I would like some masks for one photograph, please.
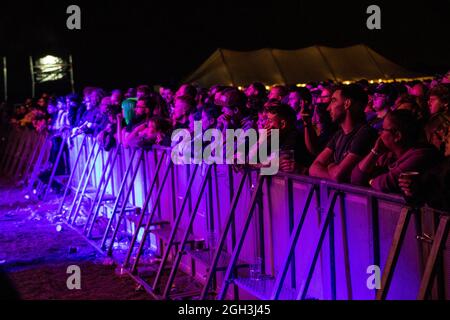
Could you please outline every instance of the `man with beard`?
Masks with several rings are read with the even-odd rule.
[[[339,87],[334,93],[328,108],[332,121],[339,124],[340,128],[334,135],[325,148],[318,156],[313,163],[309,171],[310,175],[321,178],[330,179],[339,182],[348,182],[353,169],[359,162],[369,151],[376,139],[377,135],[375,130],[366,124],[364,109],[367,103],[367,95],[361,87],[355,84]]]
[[[124,146],[129,146],[133,139],[137,136],[139,132],[145,128],[150,115],[149,100],[143,97],[139,98],[134,109],[135,115],[123,131],[122,139]]]

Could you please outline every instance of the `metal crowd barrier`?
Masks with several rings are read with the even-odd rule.
[[[6,133],[4,137],[6,142],[5,141],[0,163],[0,170],[3,176],[22,185],[26,185],[34,178],[33,173],[37,172],[37,168],[41,166],[47,161],[49,149],[48,150],[47,133],[39,133],[27,128],[12,128],[10,132]]]
[[[155,147],[151,150],[134,150],[118,147],[108,152],[101,149],[92,137],[80,136],[74,139],[70,155],[71,171],[59,210],[66,220],[100,250],[111,257],[155,298],[170,299],[195,296],[201,299],[416,299],[448,299],[450,295],[450,276],[448,243],[449,215],[427,207],[417,208],[407,205],[400,196],[381,193],[365,188],[325,181],[309,177],[280,173],[275,176],[261,176],[255,171],[247,170],[236,172],[228,165],[174,165],[170,159],[170,148]],[[1,159],[6,164],[15,151],[7,151],[10,156]]]

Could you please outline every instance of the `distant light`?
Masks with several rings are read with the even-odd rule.
[[[40,82],[53,81],[58,80],[63,78],[65,74],[63,63],[64,64],[63,59],[51,55],[47,55],[42,58],[38,59],[36,63],[36,67],[38,68],[37,77],[37,81]]]
[[[266,90],[270,90],[270,86],[266,86],[268,85],[265,86]]]
[[[350,81],[343,81],[343,84],[348,85],[352,82]]]
[[[59,63],[61,59],[54,56],[48,55],[38,60],[41,65],[53,65]]]

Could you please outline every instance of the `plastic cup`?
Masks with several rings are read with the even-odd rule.
[[[293,160],[294,160],[295,154],[295,150],[288,149],[290,150],[280,150],[279,155],[280,159]]]
[[[261,279],[262,267],[262,258],[258,257],[254,259],[254,260],[249,266],[250,279],[256,281]]]

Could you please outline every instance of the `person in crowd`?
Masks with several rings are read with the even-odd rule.
[[[149,98],[142,97],[137,100],[135,108],[135,115],[122,131],[122,142],[125,147],[127,147],[132,144],[131,140],[138,136],[138,133],[147,125],[149,117],[151,117],[150,102]]]
[[[403,94],[397,98],[395,104],[393,108],[393,110],[408,110],[413,113],[413,114],[417,119],[421,121],[424,120],[424,116],[420,107],[417,103],[415,98],[407,94]]]
[[[246,88],[244,92],[247,98],[247,103],[246,105],[249,110],[251,110],[256,113],[263,108],[265,103],[267,99],[267,91],[265,87],[262,83],[258,82],[253,82]]]
[[[154,116],[163,117],[161,118],[169,119],[170,117],[170,113],[171,113],[168,108],[168,105],[161,95],[158,93],[151,93],[149,99],[149,106],[151,111],[151,115]]]
[[[161,87],[160,85],[159,93],[166,103],[169,106],[173,107],[173,100],[175,96],[175,91],[173,86],[169,85],[162,85]]]
[[[408,87],[408,93],[412,96],[416,98],[416,101],[419,106],[425,110],[426,110],[427,102],[426,104],[427,89],[425,85],[421,82],[417,81],[412,83],[412,85]]]
[[[125,91],[124,95],[124,99],[136,98],[137,97],[136,88],[129,88]]]
[[[266,111],[266,119],[264,129],[268,130],[277,129],[279,130],[279,143],[280,153],[279,158],[280,170],[285,172],[294,173],[305,174],[312,161],[312,157],[305,145],[301,132],[299,132],[296,126],[296,113],[290,106],[282,104],[281,105],[268,108]]]
[[[66,101],[64,97],[60,97],[56,99],[57,103],[56,105],[57,109],[57,116],[52,128],[53,128],[54,131],[58,131],[60,132],[68,130],[72,127],[71,126],[69,119],[69,110]]]
[[[441,84],[450,84],[450,70],[442,77],[441,82]]]
[[[92,129],[94,132],[94,136],[98,136],[98,134],[106,128],[110,120],[109,113],[112,108],[113,108],[111,104],[111,99],[109,96],[105,96],[107,97],[102,98],[101,102],[99,106],[99,111],[94,122]]]
[[[113,89],[110,96],[110,104],[112,112],[113,112],[116,114],[121,112],[121,104],[123,100],[123,98],[122,91],[119,89]]]
[[[192,85],[188,84],[184,84],[180,86],[175,95],[175,97],[186,96],[194,100],[194,102],[197,95],[197,89]]]
[[[72,128],[76,126],[76,122],[79,105],[79,99],[77,94],[73,93],[66,96],[66,102],[68,110],[68,116],[70,125]]]
[[[316,154],[324,149],[326,145],[333,135],[337,130],[337,124],[332,121],[328,108],[335,88],[332,86],[323,86],[320,91],[320,95],[317,97],[316,102],[312,107],[313,111],[311,122],[311,124],[315,131],[317,136],[317,149],[319,150],[314,150],[314,154]]]
[[[391,193],[400,193],[400,188],[398,184],[398,180],[401,174],[407,172],[422,172],[431,166],[437,163],[440,158],[436,149],[430,145],[423,145],[419,143],[420,131],[421,129],[415,116],[409,110],[396,110],[389,113],[384,120],[380,135],[370,153],[353,169],[351,182],[355,184],[370,186],[376,190]]]
[[[446,150],[448,146],[448,125],[450,117],[449,105],[450,99],[450,85],[448,88],[446,85],[438,84],[429,91],[428,107],[430,117],[426,123],[424,132],[427,137],[427,141],[435,145],[443,154],[450,154]]]
[[[99,111],[98,107],[104,95],[104,91],[98,88],[93,88],[89,95],[85,100],[86,111],[84,112],[79,121],[80,125],[72,130],[72,136],[82,133],[89,134],[93,134],[94,132],[93,126],[97,118],[97,115]]]
[[[302,115],[311,113],[310,107],[311,109],[312,96],[310,92],[307,88],[303,87],[296,87],[290,91],[288,97],[288,105],[295,111],[296,115],[297,122],[297,126],[299,129],[303,129],[303,124]]]
[[[430,90],[428,103],[429,111],[430,115],[433,116],[438,113],[442,113],[450,116],[450,111],[449,107],[450,99],[450,92],[449,87],[443,85],[439,85]]]
[[[192,135],[194,133],[195,127],[196,122],[202,121],[202,111],[200,110],[195,110],[189,114],[189,131]],[[201,132],[200,133],[201,135]]]
[[[148,98],[151,92],[151,90],[149,86],[147,85],[139,85],[136,89],[136,97],[138,100],[142,98]]]
[[[423,205],[425,204],[434,209],[450,212],[450,157],[447,156],[441,161],[435,165],[427,169],[424,173],[419,175],[416,179],[412,179],[400,176],[398,180],[399,187],[407,201],[416,205]]]
[[[241,123],[244,118],[246,98],[244,94],[238,90],[233,88],[224,90],[219,100],[215,103],[222,108],[221,110],[222,114],[218,118],[217,123],[218,129],[223,131],[227,129],[232,129],[243,128],[244,130],[253,126],[253,123]],[[246,119],[250,121],[252,120]]]
[[[371,146],[376,139],[377,135],[375,130],[366,123],[364,109],[367,103],[367,95],[359,85],[355,84],[350,84],[339,88],[335,90],[328,108],[333,122],[339,124],[340,128],[334,135],[328,143],[324,150],[320,153],[314,161],[309,170],[309,175],[321,178],[330,179],[339,182],[349,182],[352,170],[369,151]]]
[[[440,151],[442,155],[446,156],[450,156],[450,116],[448,116],[444,113],[437,113],[432,116],[425,126],[424,131],[428,142],[436,147],[436,149]]]
[[[274,85],[270,90],[268,96],[268,100],[275,99],[273,100],[278,100],[279,102],[283,102],[284,98],[287,97],[288,93],[288,91],[286,87],[281,85]]]
[[[139,138],[140,138],[136,146],[144,149],[152,146],[153,145],[170,146],[171,142],[171,127],[170,122],[166,119],[158,116],[154,116],[148,120],[147,126],[140,133]]]
[[[171,118],[173,130],[180,129],[189,129],[189,115],[195,111],[195,100],[190,96],[176,96],[174,103],[174,109]]]
[[[121,105],[122,111],[122,115],[126,126],[130,125],[132,121],[135,117],[135,110],[137,99],[135,98],[128,98],[123,101]]]
[[[264,100],[266,99],[267,91],[264,85],[260,82],[253,82],[246,88],[244,92],[247,97],[247,98],[254,97]]]
[[[216,107],[213,106],[209,107],[203,108],[201,112],[202,130],[205,131],[209,129],[216,128],[217,126],[217,119],[218,119],[220,115],[220,110]]]
[[[368,122],[377,132],[380,132],[383,124],[384,119],[393,106],[394,102],[396,98],[395,88],[389,84],[380,84],[375,90],[373,97],[373,102],[372,107],[376,115],[373,119]]]

